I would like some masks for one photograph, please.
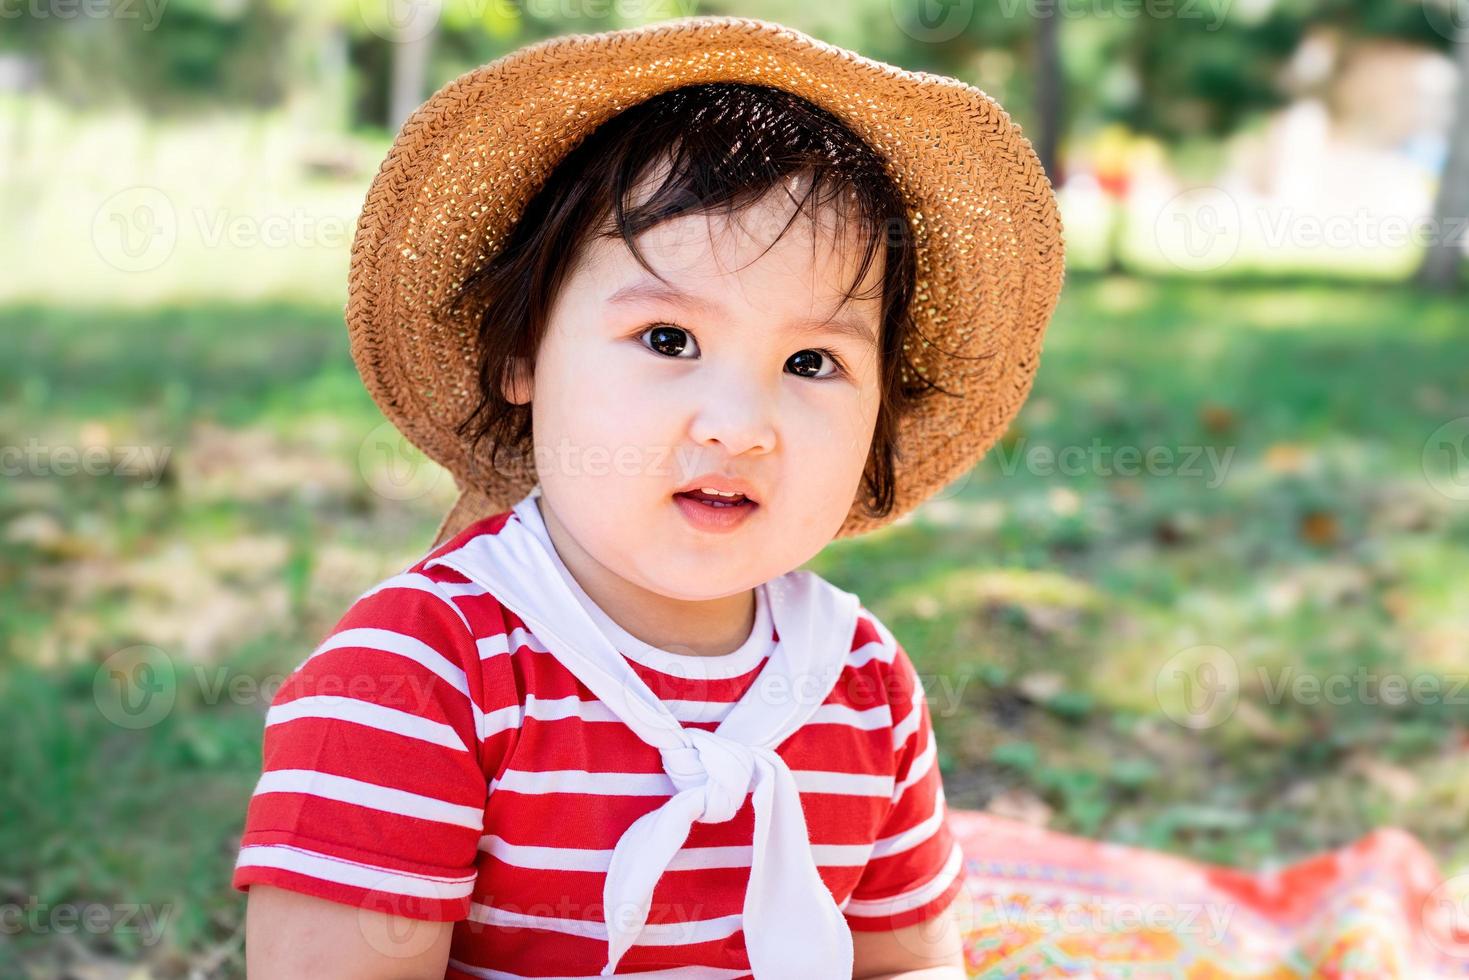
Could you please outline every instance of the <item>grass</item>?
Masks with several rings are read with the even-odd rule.
[[[895,632],[924,674],[952,805],[1029,813],[1059,829],[1245,866],[1276,865],[1391,823],[1416,832],[1450,867],[1469,862],[1469,736],[1462,704],[1449,704],[1469,640],[1469,521],[1462,502],[1441,492],[1453,461],[1429,443],[1434,430],[1469,413],[1469,341],[1457,303],[1395,288],[1305,280],[1221,282],[1073,276],[1051,329],[1034,393],[1005,442],[964,478],[908,518],[873,535],[833,544],[811,565],[861,597]],[[168,913],[162,939],[115,930],[82,943],[95,957],[238,976],[242,902],[227,886],[244,807],[254,782],[270,682],[292,669],[360,591],[420,555],[453,493],[447,477],[422,469],[412,495],[379,493],[381,421],[349,361],[339,310],[329,305],[195,304],[161,309],[12,305],[0,311],[0,446],[36,446],[21,474],[0,482],[0,715],[11,721],[12,749],[0,756],[0,793],[10,804],[0,828],[0,901],[132,903]],[[106,671],[135,669],[149,659],[175,703],[155,724],[134,730],[111,720]],[[1423,696],[1395,706],[1312,696],[1295,681],[1357,675],[1442,679],[1438,704]],[[1183,710],[1207,647],[1220,649],[1239,675],[1228,716],[1197,729]],[[152,447],[158,466],[143,473],[64,474],[56,449],[100,447],[115,461],[130,447]],[[44,934],[0,944],[0,973],[44,972],[70,951]],[[1129,477],[1108,469],[1122,449],[1171,453],[1171,462]],[[1068,449],[1081,465],[1058,470],[1044,454]]]

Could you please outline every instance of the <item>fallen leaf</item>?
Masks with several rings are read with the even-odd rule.
[[[1307,543],[1322,547],[1334,545],[1339,542],[1341,529],[1339,521],[1333,513],[1323,510],[1312,510],[1304,514],[1300,521],[1300,535]]]

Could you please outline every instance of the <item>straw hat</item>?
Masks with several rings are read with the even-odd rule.
[[[869,518],[856,497],[838,538],[868,532],[899,518],[969,470],[1002,435],[1030,391],[1045,331],[1064,280],[1061,224],[1052,188],[1030,144],[1003,108],[980,90],[948,77],[896,68],[766,20],[697,15],[601,34],[559,36],[524,47],[448,82],[408,118],[369,189],[352,244],[346,313],[352,356],[373,399],[403,435],[453,474],[461,494],[436,533],[435,547],[477,520],[508,509],[538,482],[530,455],[491,466],[489,445],[475,457],[454,429],[476,401],[475,323],[440,312],[468,275],[490,258],[542,180],[578,141],[611,116],[658,93],[690,83],[741,82],[786,89],[831,112],[882,155],[907,202],[918,265],[911,317],[938,349],[911,349],[908,357],[929,378],[963,398],[934,394],[898,423],[894,510],[884,519]]]

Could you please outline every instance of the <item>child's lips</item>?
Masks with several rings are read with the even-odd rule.
[[[690,494],[681,492],[673,495],[674,502],[687,521],[697,529],[712,532],[723,532],[733,530],[750,517],[759,505],[748,499],[736,503],[724,504],[709,502]]]

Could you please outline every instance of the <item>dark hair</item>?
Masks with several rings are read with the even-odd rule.
[[[916,261],[906,202],[879,155],[831,113],[779,88],[741,83],[703,83],[666,91],[627,109],[600,125],[560,161],[526,206],[495,258],[466,278],[451,306],[472,300],[481,312],[477,330],[478,403],[457,429],[477,447],[485,438],[494,441],[493,466],[502,449],[528,454],[532,445],[531,406],[509,403],[501,390],[513,357],[521,360],[531,372],[557,292],[577,264],[588,237],[621,237],[642,266],[656,276],[636,246],[637,234],[679,215],[707,213],[723,204],[727,216],[757,201],[791,174],[812,175],[797,209],[810,202],[813,218],[823,187],[855,204],[865,244],[859,269],[842,302],[853,299],[880,247],[886,249],[881,286],[880,366],[881,401],[863,481],[864,505],[871,518],[887,517],[894,505],[897,421],[919,399],[938,389],[908,359],[909,339],[918,333],[909,312],[915,287]],[[631,192],[655,163],[665,159],[671,164],[662,184],[637,208],[628,210]],[[609,215],[614,227],[602,231]]]

